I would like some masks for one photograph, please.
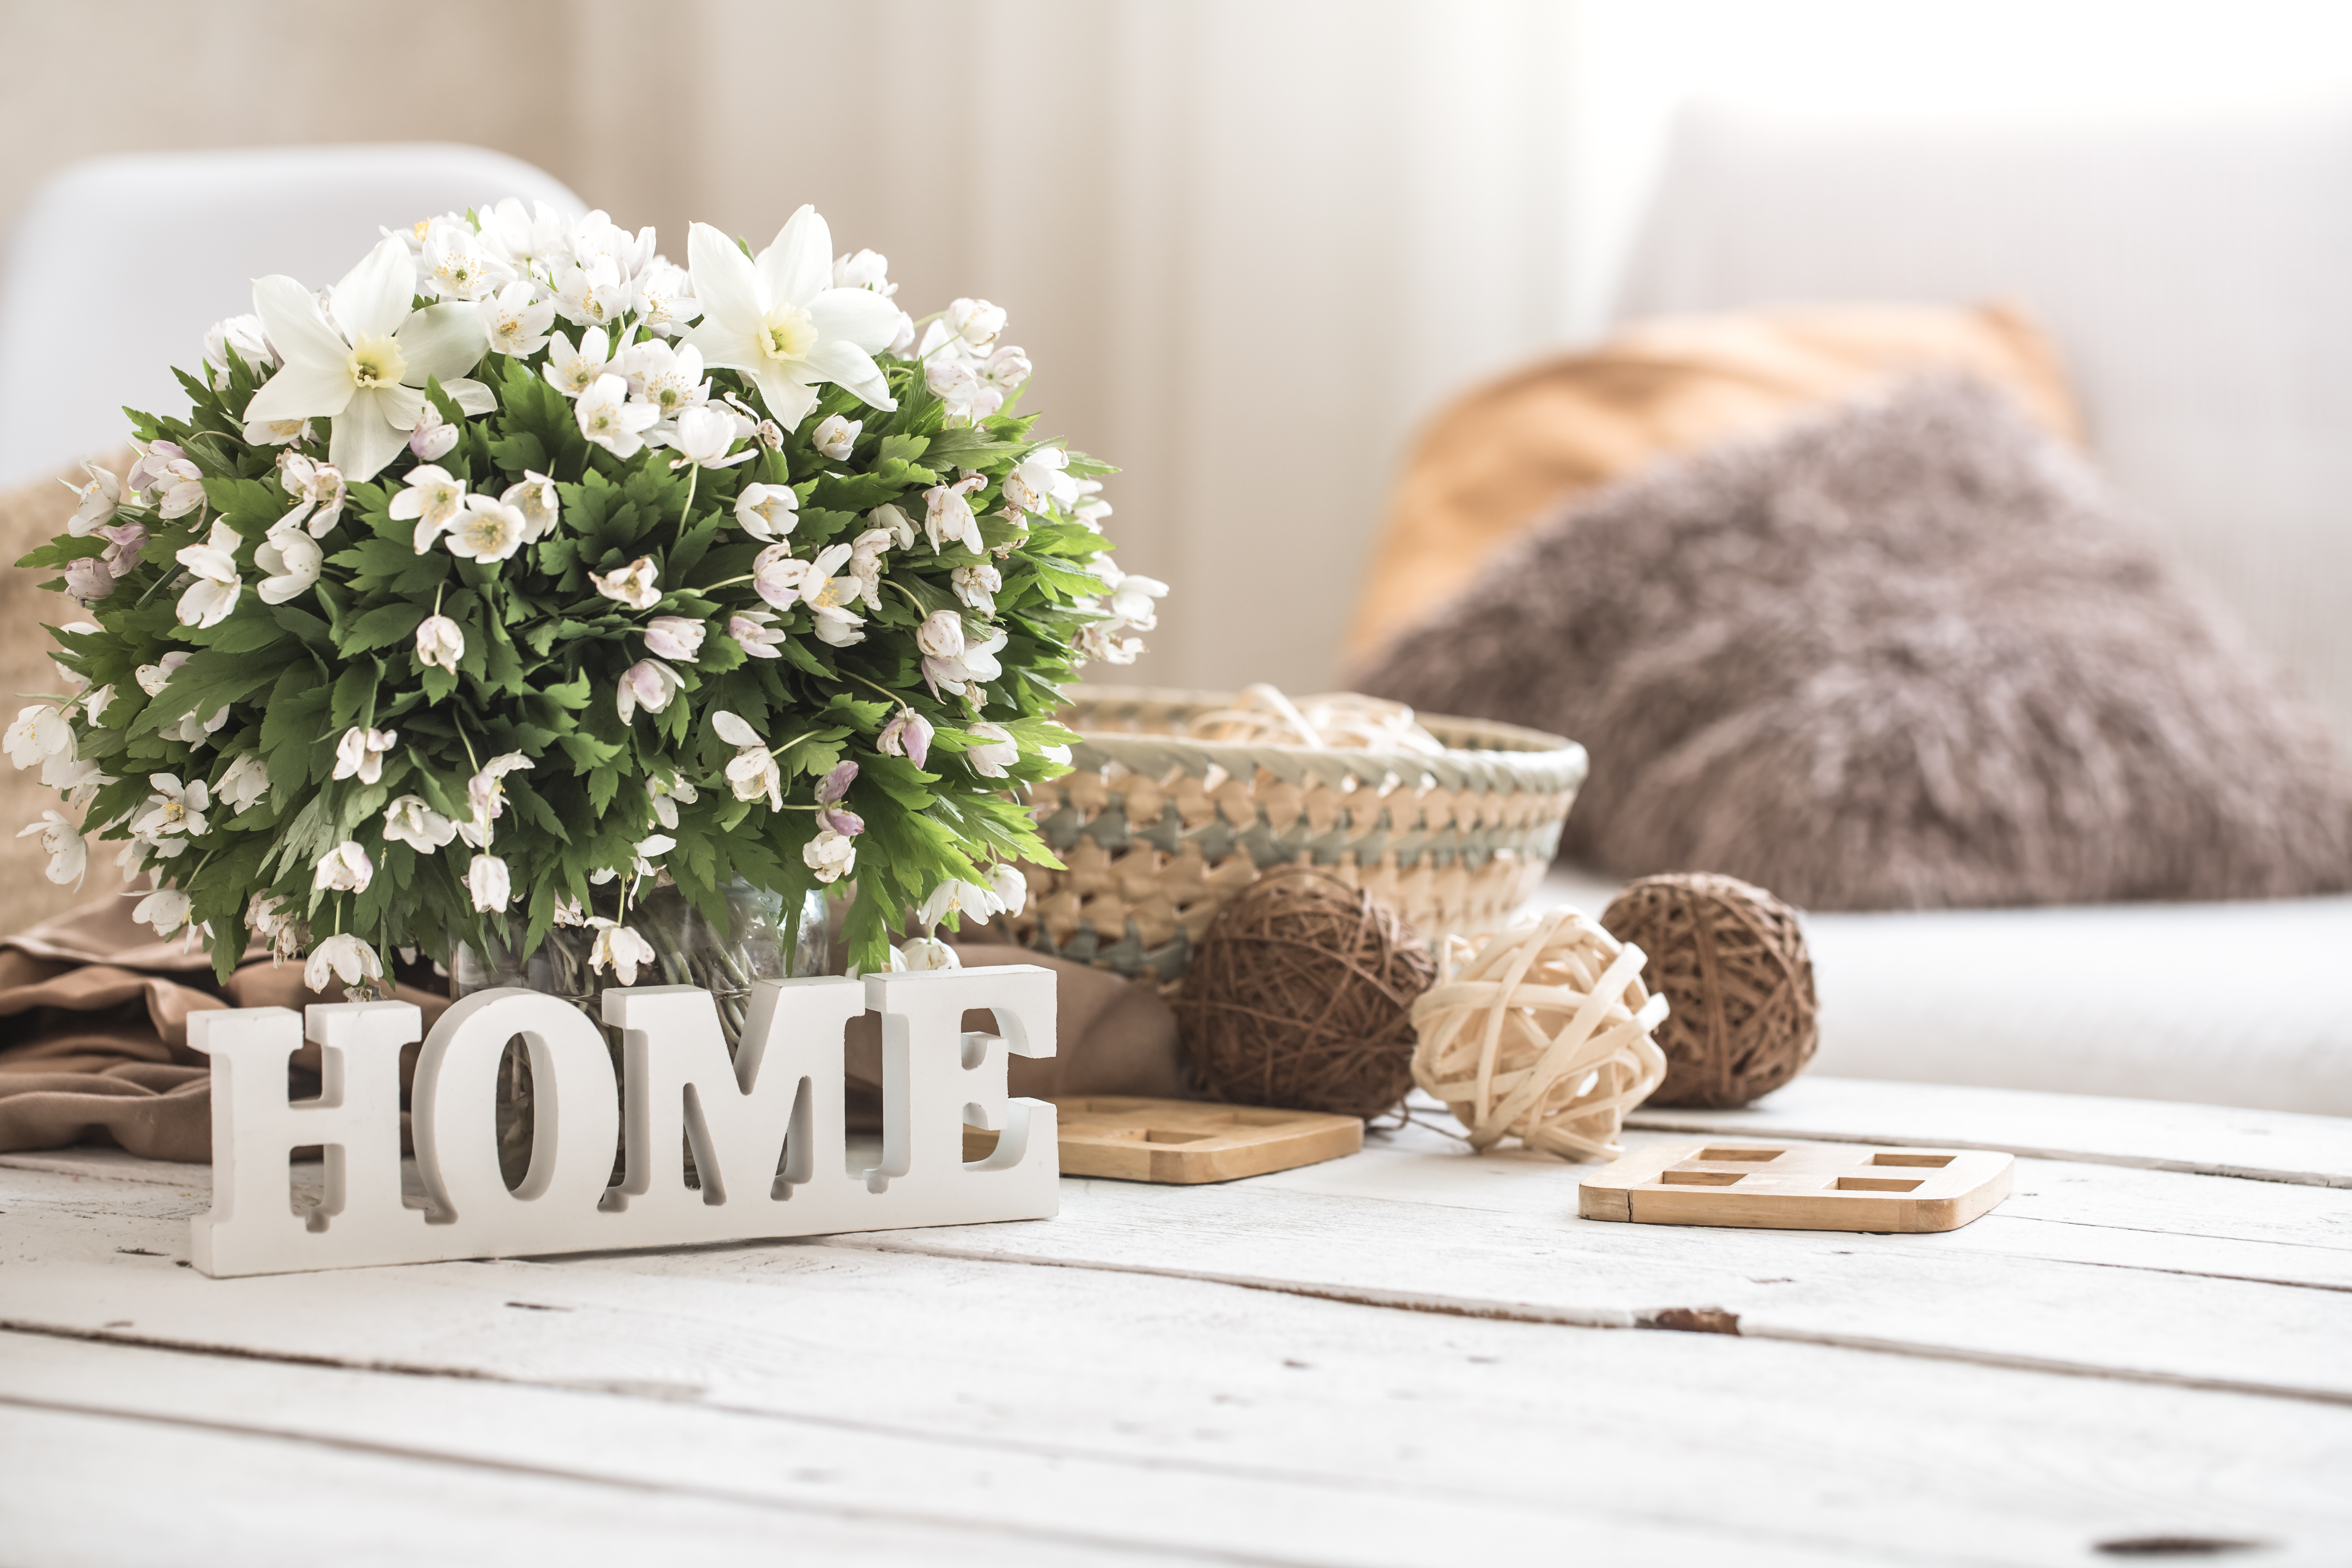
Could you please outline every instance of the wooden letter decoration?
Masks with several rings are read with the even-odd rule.
[[[191,1220],[194,1266],[215,1277],[1050,1217],[1058,1210],[1055,1108],[1007,1094],[1007,1054],[1048,1057],[1055,1051],[1055,978],[1039,966],[1006,965],[969,970],[760,983],[731,1062],[709,993],[685,985],[615,988],[604,994],[604,1021],[622,1037],[619,1083],[603,1032],[569,1004],[520,988],[481,992],[451,1006],[423,1043],[411,1100],[421,1199],[403,1196],[399,1102],[399,1056],[421,1036],[419,1009],[395,1002],[204,1012],[188,1020],[191,1046],[212,1058],[215,1199],[211,1213]],[[845,1026],[867,1010],[881,1014],[885,1067],[883,1137],[877,1164],[853,1171],[843,1121]],[[532,1158],[520,1184],[508,1189],[498,1159],[493,1088],[502,1053],[518,1037],[529,1052],[535,1093]],[[289,1154],[304,1146],[324,1146],[324,1200],[304,1215],[289,1200]],[[306,1036],[321,1047],[322,1091],[316,1100],[289,1102],[287,1062]],[[986,1158],[963,1159],[963,1128],[999,1134]],[[964,1032],[967,1010],[990,1012],[995,1033]],[[627,1162],[618,1184],[610,1182],[624,1124]],[[699,1188],[687,1185],[684,1150],[691,1149]]]

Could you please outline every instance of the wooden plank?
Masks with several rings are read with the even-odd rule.
[[[1996,1152],[1702,1139],[1670,1141],[1634,1152],[1580,1179],[1579,1213],[1582,1218],[1628,1223],[1903,1234],[1954,1231],[1981,1216],[2010,1193],[2014,1157]]]
[[[1230,1181],[1343,1157],[1361,1149],[1365,1127],[1360,1118],[1214,1103],[1132,1097],[1055,1096],[1062,1173],[1181,1184]],[[986,1158],[996,1149],[998,1134],[970,1127],[963,1130],[965,1160]]]
[[[1711,1111],[1644,1107],[1631,1115],[1628,1125],[1647,1130],[1745,1137],[1877,1142],[2000,1151],[2018,1155],[2340,1188],[2352,1187],[2352,1119],[2233,1108],[1975,1088],[1804,1076],[1747,1109]]]

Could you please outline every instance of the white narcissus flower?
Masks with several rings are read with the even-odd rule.
[[[790,487],[754,482],[742,488],[734,504],[734,515],[747,534],[764,542],[775,543],[790,534],[797,521],[798,496]]]
[[[992,867],[989,872],[990,889],[994,896],[1001,912],[1016,917],[1024,913],[1029,890],[1027,879],[1018,867],[1005,862]]]
[[[373,874],[373,863],[362,846],[352,840],[346,840],[332,848],[318,861],[314,873],[314,890],[363,892],[372,881]]]
[[[51,858],[44,874],[53,883],[79,888],[86,877],[88,863],[88,847],[76,826],[55,809],[47,809],[40,819],[21,829],[16,837],[39,836],[43,850]]]
[[[387,843],[405,843],[423,855],[434,853],[446,847],[457,834],[457,824],[434,810],[418,795],[405,795],[393,801],[384,812],[383,836]]]
[[[338,740],[332,778],[340,780],[356,777],[363,784],[373,784],[380,781],[385,755],[397,742],[397,731],[352,726]]]
[[[776,619],[776,613],[767,608],[736,613],[729,621],[727,634],[738,643],[748,657],[767,658],[779,658],[783,632],[772,624]]]
[[[648,941],[637,931],[605,917],[591,917],[589,923],[598,930],[591,948],[591,973],[610,969],[624,986],[633,986],[640,967],[655,964],[656,953]]]
[[[584,437],[624,459],[635,456],[646,445],[643,433],[659,421],[658,412],[649,405],[626,401],[627,384],[619,376],[608,374],[599,376],[593,385],[580,396],[575,405],[576,420]]]
[[[494,294],[479,301],[475,307],[491,351],[517,358],[526,358],[549,343],[556,311],[553,300],[534,298],[539,292],[530,281],[520,279],[506,284]]]
[[[317,462],[296,452],[282,453],[277,467],[280,485],[296,504],[272,529],[304,525],[312,538],[321,538],[333,528],[347,500],[347,487],[341,472],[332,464]]]
[[[159,937],[167,937],[186,924],[192,910],[192,901],[188,894],[179,889],[159,888],[150,893],[133,908],[133,921],[151,924]]]
[[[636,610],[652,608],[662,596],[657,582],[658,569],[649,557],[642,557],[604,574],[591,574],[589,580],[598,594]]]
[[[658,660],[650,658],[638,661],[623,672],[616,688],[616,710],[624,725],[633,723],[636,709],[641,706],[650,712],[658,713],[666,709],[682,685],[682,679],[674,669]]]
[[[684,662],[692,662],[697,659],[708,629],[704,622],[682,616],[662,616],[654,617],[645,627],[644,635],[648,651],[659,658]]]
[[[467,483],[436,465],[425,464],[412,468],[403,479],[404,489],[392,498],[386,511],[393,520],[416,520],[413,545],[417,555],[425,553],[441,533],[457,521],[464,507]]]
[[[61,480],[78,496],[78,506],[68,524],[68,531],[73,537],[82,537],[111,521],[121,501],[123,490],[121,478],[110,470],[93,463],[85,463],[82,467],[90,479],[79,488]]]
[[[272,276],[256,282],[253,300],[271,342],[284,357],[283,367],[252,396],[243,416],[249,421],[328,417],[332,420],[329,460],[352,482],[371,479],[398,454],[424,404],[423,385],[435,377],[463,411],[487,415],[497,406],[489,389],[467,378],[487,348],[479,320],[470,305],[450,302],[410,310],[416,276],[404,242],[393,237],[380,244],[331,290],[331,317],[314,293],[289,277]]]
[[[406,444],[413,456],[422,463],[435,463],[455,447],[462,433],[459,426],[450,424],[442,417],[436,405],[428,398],[420,410]]]
[[[319,579],[323,561],[321,546],[299,527],[274,527],[255,549],[256,568],[268,574],[257,586],[257,595],[265,604],[284,604],[310,591]]]
[[[812,443],[824,456],[835,460],[845,460],[851,457],[855,443],[862,430],[862,421],[848,421],[839,415],[833,415],[820,422],[812,434]]]
[[[603,330],[587,328],[580,332],[577,344],[559,332],[551,338],[548,355],[541,371],[549,384],[565,395],[575,398],[590,391],[611,368],[611,341]]]
[[[672,773],[653,773],[645,778],[645,786],[650,807],[656,820],[664,828],[674,830],[678,825],[677,804],[692,805],[698,800],[698,792],[694,784]]]
[[[215,795],[218,801],[233,812],[242,812],[265,797],[270,789],[270,780],[266,762],[257,752],[243,752],[234,760],[215,788]]]
[[[819,882],[830,884],[854,872],[856,850],[855,840],[826,826],[803,847],[803,864],[814,871]]]
[[[782,810],[782,776],[778,764],[761,736],[745,720],[731,711],[717,710],[711,716],[712,729],[721,739],[739,747],[737,755],[727,766],[726,774],[735,799],[745,801],[767,798],[772,810]]]
[[[677,416],[676,431],[666,437],[666,443],[681,455],[671,462],[672,468],[690,465],[709,468],[732,467],[760,455],[757,447],[748,446],[740,452],[728,455],[735,441],[747,439],[752,434],[751,422],[725,408],[701,405],[687,408]]]
[[[233,612],[243,587],[234,555],[243,540],[226,522],[215,521],[204,544],[192,544],[177,552],[175,558],[196,579],[184,591],[175,611],[180,624],[208,627],[217,625]]]
[[[485,564],[508,560],[524,544],[530,530],[520,510],[479,494],[466,497],[466,509],[450,527],[445,542],[451,555]]]
[[[949,658],[961,654],[967,646],[962,616],[955,610],[946,609],[934,612],[926,617],[917,629],[916,639],[921,652],[933,658]]]
[[[993,594],[1002,588],[1002,575],[992,564],[956,567],[951,574],[952,587],[959,600],[982,616],[992,616],[994,611]]]
[[[5,746],[14,766],[21,769],[39,763],[53,756],[70,753],[75,744],[72,730],[60,709],[55,704],[46,703],[25,707],[5,732]]]
[[[1019,761],[1019,747],[1008,731],[994,723],[983,722],[971,725],[966,732],[976,742],[966,750],[965,758],[975,773],[984,777],[998,778],[1006,776],[1007,769]]]
[[[469,864],[467,875],[467,884],[473,908],[478,912],[503,912],[512,901],[509,869],[503,858],[485,853],[477,853]]]
[[[832,381],[877,408],[896,408],[874,354],[887,348],[897,330],[898,310],[883,297],[867,289],[834,288],[830,229],[812,206],[803,205],[783,225],[772,245],[751,258],[720,231],[704,223],[691,226],[688,252],[695,297],[703,308],[702,318],[679,334],[700,350],[706,365],[743,372],[757,384],[770,416],[788,426],[799,424],[817,401],[816,384]]]
[[[383,964],[373,948],[352,933],[343,932],[329,936],[314,946],[304,967],[304,983],[311,992],[323,992],[331,977],[339,979],[348,987],[357,987],[364,981],[373,982],[383,977]]]
[[[455,671],[464,653],[465,646],[462,627],[450,617],[436,614],[420,623],[416,635],[416,657],[424,666]]]
[[[522,514],[528,528],[528,542],[535,542],[552,533],[559,521],[560,506],[556,487],[550,476],[527,469],[525,479],[508,487],[498,498],[503,503],[517,508]]]
[[[135,682],[152,698],[161,693],[173,673],[194,656],[190,651],[175,650],[163,656],[157,663],[139,666],[134,672]]]

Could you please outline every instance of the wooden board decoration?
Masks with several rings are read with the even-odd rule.
[[[193,1264],[212,1277],[652,1247],[1053,1216],[1058,1208],[1054,1106],[1007,1093],[1007,1053],[1046,1058],[1055,1053],[1055,977],[1036,965],[760,983],[736,1058],[730,1062],[710,994],[688,985],[607,990],[603,1017],[623,1038],[622,1096],[603,1033],[567,1001],[519,988],[487,990],[453,1005],[425,1040],[415,1071],[411,1118],[425,1205],[404,1200],[398,1098],[400,1050],[421,1037],[419,1009],[398,1001],[201,1012],[189,1018],[190,1044],[213,1060],[214,1205],[191,1222]],[[868,1009],[882,1015],[885,1130],[878,1164],[850,1171],[844,1125],[844,1028]],[[509,1192],[500,1173],[495,1135],[494,1078],[509,1040],[525,1041],[538,1093],[532,1156],[522,1183]],[[325,1197],[306,1219],[289,1204],[289,1152],[323,1144]],[[306,1036],[322,1048],[322,1094],[289,1104],[287,1060]],[[967,1162],[961,1142],[967,1124],[1003,1134],[986,1158]],[[999,1034],[963,1032],[967,1009],[991,1011]],[[624,1180],[609,1184],[625,1113],[628,1131]],[[701,1186],[686,1185],[682,1151],[690,1145]]]
[[[1747,1144],[1705,1140],[1666,1142],[1636,1151],[1580,1182],[1579,1213],[1584,1218],[1652,1224],[1877,1232],[1931,1232],[1955,1229],[1982,1215],[2009,1194],[2013,1158],[2002,1152],[1843,1144]]]
[[[1285,1170],[1353,1154],[1363,1147],[1363,1121],[1355,1116],[1150,1098],[1074,1096],[1055,1098],[1061,1172],[1067,1175],[1113,1178],[1168,1184],[1216,1183]],[[983,1156],[994,1149],[998,1134],[967,1127],[964,1145],[967,1159]]]

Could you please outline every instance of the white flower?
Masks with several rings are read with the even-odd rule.
[[[130,824],[131,831],[152,841],[173,836],[201,837],[206,830],[205,810],[211,805],[208,787],[201,778],[189,781],[184,785],[176,774],[154,773],[148,779],[154,793],[149,797],[148,809]]]
[[[797,521],[798,496],[790,487],[756,482],[743,487],[735,502],[734,514],[742,530],[755,539],[772,543],[790,535]]]
[[[430,854],[446,847],[457,835],[457,824],[429,807],[420,796],[410,795],[398,797],[386,808],[383,817],[383,837],[387,843],[406,843],[420,853]]]
[[[856,441],[862,429],[862,421],[848,421],[839,415],[833,415],[820,422],[812,434],[813,444],[826,458],[843,461],[850,457]]]
[[[590,918],[577,898],[567,894],[556,898],[551,917],[552,924],[558,927],[573,928],[586,927],[590,922]]]
[[[272,786],[266,762],[258,753],[247,752],[238,755],[220,779],[214,792],[219,802],[233,812],[242,812],[265,797]]]
[[[1156,579],[1123,573],[1107,554],[1097,559],[1092,569],[1108,589],[1108,605],[1112,614],[1135,630],[1149,631],[1156,628],[1156,600],[1169,593],[1168,585]]]
[[[707,405],[689,406],[677,416],[676,430],[666,437],[666,443],[681,455],[670,464],[673,468],[690,464],[709,468],[723,468],[750,460],[760,453],[752,445],[731,457],[728,455],[734,443],[751,436],[751,423],[729,410]]]
[[[877,751],[887,755],[907,757],[919,768],[924,766],[934,729],[929,721],[908,708],[903,708],[886,725],[876,742]]]
[[[853,255],[845,254],[835,258],[833,269],[833,283],[835,288],[867,289],[887,298],[895,296],[898,287],[887,279],[887,258],[870,249],[861,249]]]
[[[53,704],[38,704],[24,708],[5,733],[5,746],[14,765],[21,770],[54,756],[71,753],[75,744],[73,732],[61,710]]]
[[[462,627],[449,616],[435,614],[419,624],[416,635],[416,657],[423,665],[455,671],[464,653],[465,646]]]
[[[480,239],[488,253],[520,274],[537,268],[543,271],[566,254],[569,226],[562,214],[543,201],[535,202],[528,213],[519,197],[509,196],[476,214],[481,224]]]
[[[567,396],[577,397],[591,390],[610,369],[608,336],[601,330],[590,329],[581,331],[577,345],[559,332],[550,339],[548,357],[541,371],[548,383]]]
[[[121,504],[123,491],[121,479],[111,471],[94,463],[84,463],[83,469],[91,478],[80,487],[68,486],[78,497],[78,506],[68,524],[68,532],[75,537],[83,537],[111,520]]]
[[[736,613],[729,621],[727,634],[740,645],[746,655],[753,658],[774,658],[780,657],[779,646],[782,640],[783,631],[772,625],[776,618],[775,613],[768,608]]]
[[[397,731],[352,726],[338,740],[332,777],[337,780],[357,777],[362,784],[375,784],[381,778],[384,755],[397,742]]]
[[[647,658],[632,665],[621,676],[616,688],[616,710],[623,724],[632,724],[637,708],[642,705],[647,711],[656,713],[665,710],[682,685],[682,679],[674,669],[658,660]]]
[[[950,944],[931,937],[917,937],[905,942],[898,954],[908,971],[917,973],[934,973],[960,970],[962,966],[961,957]]]
[[[114,782],[102,773],[96,762],[77,757],[72,752],[67,752],[49,758],[43,763],[39,778],[44,787],[68,793],[69,804],[79,804],[100,784]]]
[[[625,313],[630,302],[629,281],[615,260],[609,257],[596,257],[579,264],[564,263],[553,268],[552,279],[556,307],[567,321],[583,325],[607,323]]]
[[[985,919],[1003,910],[1003,902],[992,889],[968,881],[950,879],[940,883],[918,907],[916,921],[929,931],[950,917],[969,914],[980,919]]]
[[[554,481],[547,475],[526,469],[525,479],[508,487],[498,499],[503,503],[514,507],[521,512],[527,526],[527,543],[547,537],[555,530],[560,514],[559,499]]]
[[[152,924],[159,937],[169,936],[186,923],[192,909],[192,901],[188,894],[177,889],[157,889],[150,893],[133,908],[132,920]]]
[[[1019,747],[1008,731],[998,724],[983,722],[971,725],[966,732],[978,743],[970,747],[964,755],[974,772],[984,777],[998,778],[1006,776],[1006,770],[1019,761]]]
[[[658,568],[648,557],[642,557],[602,575],[590,574],[590,581],[598,594],[636,610],[649,609],[663,596],[657,585]]]
[[[445,456],[455,447],[462,433],[460,427],[446,421],[434,403],[428,398],[420,410],[406,443],[410,451],[420,462],[432,463]]]
[[[925,655],[941,658],[952,658],[964,652],[966,641],[962,618],[958,611],[948,609],[932,612],[918,627],[916,637],[919,647]]]
[[[354,934],[346,932],[331,935],[316,945],[304,966],[304,984],[312,991],[323,991],[331,975],[342,981],[347,987],[358,986],[363,977],[372,982],[383,975],[382,963],[373,949]]]
[[[528,357],[548,344],[556,310],[553,300],[536,299],[538,291],[530,282],[520,279],[504,285],[497,293],[479,301],[475,307],[491,351],[517,358]]]
[[[698,800],[698,791],[694,784],[670,773],[649,774],[644,782],[651,810],[657,821],[664,828],[675,830],[678,824],[677,803],[693,804]]]
[[[695,297],[704,307],[701,320],[680,335],[699,348],[708,366],[743,372],[756,383],[771,416],[787,425],[796,425],[816,402],[818,382],[836,383],[876,408],[896,408],[873,354],[887,346],[896,330],[898,312],[883,297],[866,289],[833,288],[830,230],[813,207],[804,205],[791,216],[770,247],[749,258],[719,230],[700,222],[691,227],[688,252]]]
[[[433,293],[445,300],[480,301],[511,275],[511,269],[489,255],[470,226],[459,219],[443,218],[430,221],[424,237],[422,259],[425,288],[418,291]]]
[[[466,497],[466,510],[449,530],[446,542],[451,555],[484,563],[506,561],[521,547],[530,531],[520,510],[478,494]]]
[[[685,269],[657,258],[636,279],[633,288],[634,306],[639,324],[664,336],[673,335],[700,314],[701,307],[692,296],[691,279]]]
[[[698,658],[708,629],[702,621],[677,616],[656,616],[646,626],[644,634],[648,651],[664,659],[691,662]]]
[[[1006,311],[984,300],[957,299],[950,303],[943,316],[944,324],[972,350],[985,350],[992,344],[1007,322]]]
[[[87,720],[92,725],[102,725],[104,714],[111,704],[115,694],[115,688],[110,682],[98,687],[87,693],[81,700]]]
[[[297,503],[272,529],[305,525],[312,538],[321,538],[333,528],[347,500],[347,489],[342,474],[331,464],[319,463],[296,452],[282,453],[278,467],[280,486]]]
[[[942,551],[947,543],[961,540],[975,553],[985,553],[977,519],[969,502],[969,495],[985,484],[985,477],[974,475],[951,486],[934,486],[924,492],[928,508],[925,529],[935,553]]]
[[[1008,635],[1003,629],[997,629],[977,643],[969,645],[957,661],[962,673],[960,679],[982,682],[997,679],[1002,673],[1002,666],[995,657],[1008,643]]]
[[[466,377],[482,357],[486,343],[478,315],[465,303],[443,303],[411,311],[415,272],[404,241],[391,237],[379,245],[331,290],[331,317],[314,293],[289,277],[272,276],[256,282],[253,300],[271,342],[284,357],[284,366],[253,395],[243,416],[249,422],[325,416],[332,420],[329,460],[353,483],[372,479],[398,453],[424,403],[421,388],[433,377],[467,414],[487,414],[497,406],[489,389]]]
[[[268,342],[260,318],[250,313],[233,316],[215,323],[205,335],[203,353],[211,383],[216,389],[227,386],[230,350],[259,376],[266,378],[278,362]]]
[[[980,378],[997,390],[1007,394],[1019,388],[1032,375],[1033,364],[1020,347],[1006,345],[999,347],[976,369]]]
[[[712,729],[721,739],[739,747],[737,756],[729,763],[725,773],[735,798],[747,802],[767,797],[772,810],[782,810],[781,773],[765,742],[749,722],[731,711],[721,710],[711,713]]]
[[[257,585],[257,595],[264,603],[275,605],[288,602],[309,591],[319,579],[324,556],[320,545],[300,529],[279,526],[271,530],[256,548],[255,559],[257,569],[268,574]]]
[[[425,464],[415,467],[404,478],[404,489],[392,498],[386,511],[393,520],[416,520],[413,543],[415,553],[425,554],[442,532],[455,522],[464,508],[467,483],[436,465]]]
[[[246,916],[246,924],[256,936],[266,939],[274,935],[289,918],[284,912],[289,900],[283,896],[266,893],[255,893],[249,900]]]
[[[630,346],[618,356],[614,368],[627,378],[632,395],[653,405],[664,420],[676,420],[688,410],[706,404],[711,384],[705,377],[701,353],[689,343],[681,348],[657,339]],[[742,433],[748,437],[751,422],[746,418]]]
[[[925,373],[928,387],[947,405],[947,424],[952,427],[969,426],[1002,407],[1003,394],[980,381],[971,365],[961,357],[927,352]]]
[[[123,883],[126,887],[144,870],[151,857],[152,847],[146,840],[134,837],[123,841],[116,856],[116,862]]]
[[[861,598],[870,611],[880,609],[879,585],[883,568],[883,552],[895,542],[895,537],[888,529],[873,528],[859,535],[853,542],[848,566],[850,575],[856,579]]]
[[[677,846],[674,839],[664,834],[654,834],[635,845],[633,875],[641,878],[656,874],[659,868],[652,863],[654,858],[667,853]]]
[[[502,815],[504,807],[503,776],[511,772],[532,769],[536,764],[518,751],[492,758],[468,781],[467,793],[473,818],[470,823],[459,826],[459,834],[472,847],[486,847],[490,840],[490,825]]]
[[[982,563],[979,565],[956,567],[951,574],[951,583],[956,595],[962,603],[983,616],[992,616],[994,609],[993,594],[1002,587],[1001,574],[992,564]]]
[[[989,869],[990,886],[1001,912],[1016,917],[1024,912],[1029,889],[1026,878],[1017,867],[1008,863],[1001,863]]]
[[[227,523],[215,521],[205,543],[181,548],[174,558],[195,577],[179,599],[176,615],[180,624],[210,628],[231,615],[243,588],[235,560],[235,552],[243,541]]]
[[[826,826],[803,847],[803,863],[814,871],[820,883],[832,883],[851,873],[855,869],[856,841]]]
[[[580,396],[574,409],[580,429],[587,439],[624,459],[636,455],[646,445],[642,433],[659,421],[658,411],[647,405],[629,403],[626,399],[627,384],[620,376],[608,374],[600,375],[590,389]]]
[[[308,445],[315,437],[309,419],[250,420],[244,426],[243,437],[248,445],[257,446]]]
[[[1029,513],[1043,513],[1052,505],[1066,508],[1075,503],[1079,493],[1076,482],[1067,476],[1068,453],[1061,448],[1048,447],[1036,449],[1026,456],[1005,479],[1002,491],[1007,506]]]
[[[610,968],[624,986],[633,985],[640,967],[654,964],[656,956],[651,943],[637,931],[605,917],[592,917],[588,922],[598,930],[591,952],[591,973]]]
[[[329,851],[317,864],[314,874],[313,890],[361,892],[365,890],[373,879],[373,866],[363,847],[352,840],[346,840]]]
[[[139,666],[134,672],[134,680],[151,698],[161,693],[173,673],[193,657],[191,651],[176,650],[166,654],[155,664]]]
[[[1080,627],[1075,642],[1075,650],[1079,663],[1100,661],[1117,664],[1132,664],[1143,651],[1141,640],[1135,638],[1118,638],[1108,626],[1092,624]]]
[[[467,874],[467,885],[476,912],[503,912],[512,900],[509,870],[503,858],[485,853],[477,853],[469,864]]]
[[[864,640],[863,618],[852,616],[845,619],[838,618],[832,615],[820,613],[813,628],[819,640],[832,647],[842,647],[856,646]],[[845,583],[854,583],[855,579],[844,577],[833,579],[829,587]]]
[[[868,521],[877,528],[887,531],[898,548],[911,548],[917,535],[915,525],[898,506],[886,503],[872,510],[867,515]]]
[[[16,837],[40,836],[42,849],[51,857],[45,874],[51,882],[79,888],[85,879],[88,867],[88,847],[77,828],[56,809],[47,809],[40,819],[21,829]]]

